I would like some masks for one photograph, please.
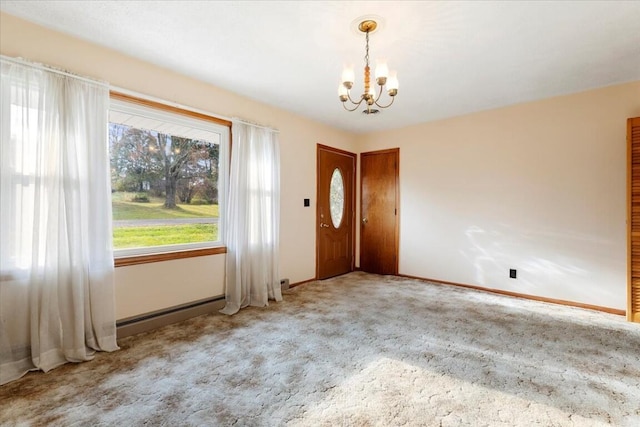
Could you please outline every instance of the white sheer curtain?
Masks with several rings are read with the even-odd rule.
[[[279,273],[279,208],[280,192],[279,173],[280,169],[278,135],[275,131],[233,120],[229,193],[227,214],[226,241],[227,248],[226,261],[226,306],[221,312],[227,314],[234,314],[242,308],[250,305],[260,307],[268,305],[268,299],[282,301]]]
[[[0,125],[0,385],[15,379],[30,370],[49,370],[69,361],[91,360],[94,350],[117,351],[115,320],[108,146],[107,141],[108,87],[87,81],[1,57]]]

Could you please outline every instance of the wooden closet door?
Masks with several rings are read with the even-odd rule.
[[[399,224],[398,217],[399,193],[399,148],[361,153],[361,202],[360,267],[362,271],[378,274],[391,275],[398,275]]]
[[[628,119],[627,139],[628,145],[628,198],[628,276],[628,296],[627,319],[634,322],[640,322],[640,117]]]

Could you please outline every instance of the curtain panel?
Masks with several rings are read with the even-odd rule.
[[[268,305],[268,300],[282,301],[279,272],[280,167],[278,133],[273,130],[245,123],[236,119],[232,123],[233,134],[226,232],[226,307],[220,311],[225,314],[234,314],[244,307],[251,306],[263,307]]]
[[[90,360],[96,350],[112,351],[118,349],[116,341],[109,165],[107,130],[109,94],[107,86],[43,68],[1,58],[0,124],[0,384],[16,379],[31,370],[47,371],[64,363]]]

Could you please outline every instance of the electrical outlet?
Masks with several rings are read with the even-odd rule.
[[[509,277],[513,279],[516,279],[517,277],[517,270],[515,269],[510,269],[509,272]]]

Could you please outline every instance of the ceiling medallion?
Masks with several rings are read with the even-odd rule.
[[[364,92],[357,102],[352,99],[350,93],[354,83],[355,78],[355,74],[352,67],[345,67],[342,74],[342,82],[338,89],[339,98],[346,111],[355,111],[364,101],[366,104],[366,109],[362,113],[369,114],[377,114],[379,110],[372,107],[386,108],[392,105],[398,90],[398,81],[396,71],[389,72],[387,64],[383,62],[379,62],[375,71],[375,76],[376,82],[379,87],[377,97],[375,85],[370,80],[369,51],[369,34],[375,31],[379,24],[373,19],[366,19],[358,24],[358,31],[365,34],[366,45],[365,49],[364,88]],[[383,105],[378,102],[382,95],[385,85],[388,94],[391,100],[387,105]],[[347,107],[346,101],[350,101],[352,108]]]

